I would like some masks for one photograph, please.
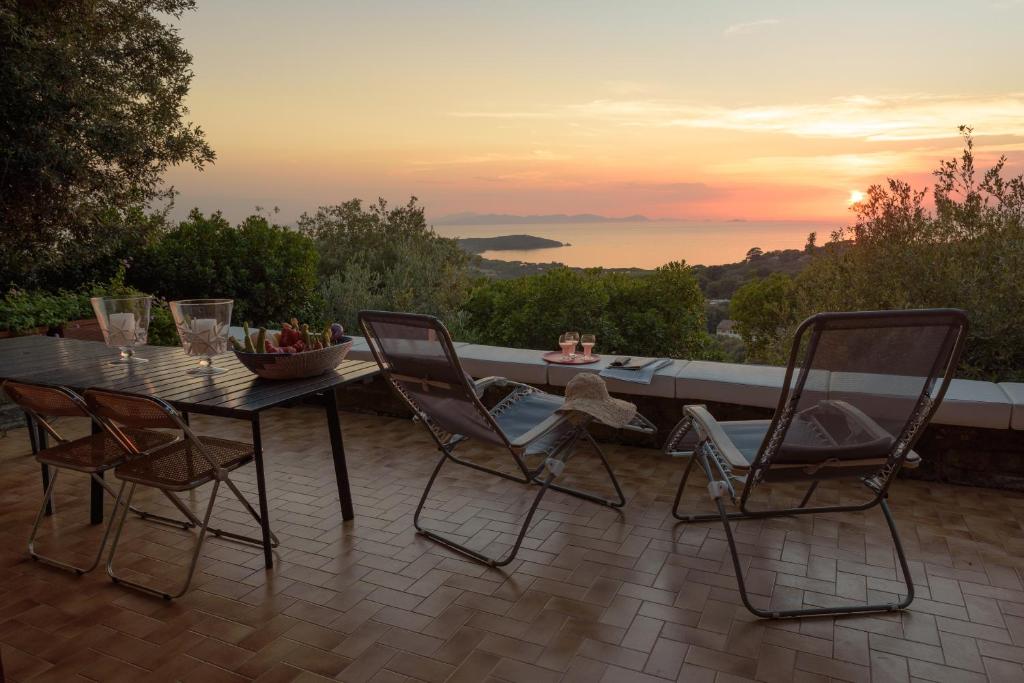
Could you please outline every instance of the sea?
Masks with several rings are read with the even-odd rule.
[[[652,269],[671,261],[684,261],[691,265],[716,265],[742,261],[750,248],[757,247],[764,251],[804,248],[809,232],[817,232],[819,245],[827,241],[831,233],[838,225],[825,222],[791,221],[752,221],[653,220],[612,222],[457,225],[435,225],[435,231],[446,237],[488,237],[524,234],[560,241],[571,246],[541,249],[486,251],[481,256],[490,259],[536,263],[558,262],[575,267],[638,268]]]

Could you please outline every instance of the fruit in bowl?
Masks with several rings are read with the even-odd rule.
[[[353,339],[344,335],[344,329],[337,323],[327,326],[320,332],[312,332],[308,324],[301,324],[293,317],[290,322],[284,323],[280,332],[272,333],[262,327],[256,333],[251,332],[247,323],[243,325],[244,337],[242,342],[230,336],[230,342],[239,360],[250,370],[259,376],[269,379],[291,379],[319,375],[338,366],[352,347]]]

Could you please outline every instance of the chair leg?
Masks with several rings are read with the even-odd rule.
[[[54,467],[47,486],[40,509],[37,514],[28,542],[28,550],[32,559],[80,575],[88,573],[95,569],[98,565],[107,542],[113,523],[113,519],[119,506],[124,489],[124,483],[116,494],[111,493],[115,499],[115,511],[107,521],[95,556],[91,564],[87,567],[80,567],[37,552],[35,548],[35,542],[42,519],[46,514],[52,503],[54,491],[60,468]]]
[[[172,594],[138,582],[131,581],[117,575],[113,567],[117,545],[127,517],[128,507],[136,485],[132,483],[129,493],[124,512],[122,512],[108,558],[107,571],[113,582],[168,600],[178,598],[186,593],[193,579],[214,507],[221,482],[215,479],[208,504],[196,541],[187,576],[180,590]]]
[[[840,615],[873,612],[885,612],[901,610],[909,606],[914,598],[914,586],[900,538],[886,500],[882,498],[879,502],[892,536],[894,546],[907,590],[905,597],[897,602],[862,605],[850,605],[782,610],[757,608],[750,602],[745,584],[737,546],[731,529],[730,517],[725,508],[722,496],[718,495],[715,499],[719,517],[724,527],[742,602],[749,611],[758,617],[775,619],[813,616]]]
[[[225,482],[237,498],[242,504],[260,527],[262,528],[262,520],[259,514],[230,478],[225,478]],[[264,543],[262,538],[258,538],[250,537],[218,529],[210,528],[209,532],[218,537],[223,537],[242,542],[254,544],[263,547]],[[279,540],[271,530],[269,533],[270,547],[275,548],[279,546]]]
[[[504,567],[513,561],[520,548],[541,500],[551,485],[554,475],[550,473],[540,483],[540,489],[534,499],[523,523],[519,531],[514,545],[503,558],[487,556],[453,540],[439,533],[425,529],[420,524],[419,518],[430,491],[445,461],[451,456],[444,451],[442,456],[435,467],[424,490],[414,515],[414,525],[418,533],[453,550],[492,567]]]
[[[801,508],[805,508],[810,499],[817,487],[820,481],[814,481],[807,490],[798,507]]]
[[[149,512],[140,509],[132,505],[129,510],[143,519],[185,530],[192,528],[196,525],[190,520],[183,521]],[[95,474],[91,474],[93,480],[108,493],[112,497],[116,499],[118,495],[103,478]]]
[[[618,480],[603,451],[589,432],[583,427],[582,434],[588,441],[593,449],[597,454],[616,492],[617,500],[607,499],[585,491],[548,482],[546,484],[538,479],[545,471],[544,467],[539,468],[536,473],[531,476],[531,481],[536,484],[545,485],[554,490],[602,505],[619,509],[625,505],[626,500]],[[566,462],[572,455],[581,434],[578,432],[563,450],[569,450],[569,455],[565,458]]]

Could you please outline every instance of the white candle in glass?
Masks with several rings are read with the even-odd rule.
[[[135,315],[130,312],[124,312],[120,313],[111,313],[108,317],[108,336],[109,344],[113,346],[125,347],[133,345],[137,338],[137,324]]]
[[[189,354],[194,355],[216,355],[222,351],[218,347],[218,324],[216,319],[210,318],[199,318],[191,320],[190,331],[190,345]]]

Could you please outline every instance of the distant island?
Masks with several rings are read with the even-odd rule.
[[[527,250],[553,248],[571,245],[546,238],[523,234],[489,237],[461,238],[457,240],[459,247],[471,254],[478,254],[488,251]]]
[[[435,225],[453,226],[466,225],[499,225],[522,224],[581,223],[628,222],[647,222],[652,220],[642,215],[635,215],[620,217],[611,217],[594,214],[577,214],[523,215],[501,214],[481,214],[470,212],[464,212],[444,216],[431,222]]]

